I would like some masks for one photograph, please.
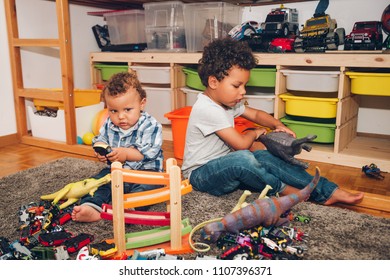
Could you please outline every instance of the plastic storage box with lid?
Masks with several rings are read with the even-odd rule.
[[[194,89],[203,91],[204,89],[205,91],[205,86],[203,85],[196,69],[193,69],[188,67],[184,67],[182,70],[183,72],[186,76],[186,85],[191,88]]]
[[[111,44],[116,45],[133,44],[146,43],[145,26],[145,12],[142,10],[124,10],[122,11],[116,11],[104,13],[103,15],[107,23],[110,39]]]
[[[227,37],[230,30],[237,25],[241,23],[242,14],[242,10],[240,6],[222,2],[202,2],[200,3],[192,3],[184,5],[184,10],[185,28],[187,52],[198,52],[203,51],[203,48],[210,42],[216,39]]]
[[[338,92],[339,84],[339,79],[340,71],[310,70],[283,69],[279,71],[286,77],[286,88],[291,91],[300,91],[323,92]]]
[[[355,94],[364,95],[386,96],[390,96],[390,73],[365,72],[354,72],[350,71],[345,73],[351,80],[351,92]]]
[[[181,108],[180,108],[173,111],[165,114],[164,116],[171,121],[172,129],[172,137],[174,145],[174,156],[179,159],[183,159],[184,153],[185,143],[186,137],[186,133],[189,117],[193,106],[186,106]],[[235,128],[238,132],[242,132],[246,128],[254,127],[253,123],[241,117],[237,117],[235,120]]]
[[[243,99],[244,105],[267,112],[267,113],[272,114],[274,113],[274,107],[275,95],[268,94],[260,95],[254,95],[246,94]]]
[[[313,122],[308,122],[293,120],[287,117],[285,117],[280,119],[280,121],[293,131],[296,133],[297,138],[301,138],[305,137],[310,134],[314,134],[318,137],[311,142],[319,143],[334,143],[336,125],[334,124],[319,123]]]
[[[316,118],[336,118],[338,98],[328,97],[326,98],[327,94],[309,93],[309,92],[304,95],[295,93],[296,94],[288,93],[280,94],[279,96],[285,103],[285,110],[286,114],[293,116],[307,117]]]
[[[56,141],[66,142],[65,115],[64,110],[60,109],[57,112],[57,117],[43,116],[35,114],[36,110],[32,104],[27,104],[27,110],[28,120],[31,128],[32,136]],[[81,137],[88,132],[92,132],[92,124],[95,117],[97,113],[104,109],[104,104],[102,101],[101,103],[93,105],[81,107],[75,109],[76,119],[76,126],[77,136]]]
[[[122,72],[128,72],[128,65],[114,64],[109,64],[97,63],[99,64],[94,64],[94,68],[101,71],[101,77],[103,81],[106,81],[110,79],[112,75]]]
[[[182,52],[186,52],[186,44],[184,22],[184,17],[183,8],[184,4],[180,1],[168,1],[164,2],[143,3],[143,6],[145,10],[146,21],[145,22],[146,39],[148,48],[147,51],[153,51]]]
[[[250,78],[247,84],[247,86],[256,87],[275,87],[276,75],[276,68],[263,68],[257,67],[250,70]]]
[[[97,104],[99,104],[101,99],[101,90],[85,89],[74,89],[73,94],[74,92],[74,106],[77,107],[87,106]],[[49,100],[37,99],[33,99],[34,106],[35,106],[37,110],[41,110],[45,107],[54,107],[58,109],[63,109],[64,107],[64,103],[60,101]],[[46,89],[47,91],[52,92],[60,92],[63,90],[59,89]]]
[[[144,110],[154,117],[158,121],[162,124],[171,124],[164,116],[164,114],[172,110],[171,105],[171,88],[149,87],[144,86],[143,88],[146,92],[147,98],[147,102]]]
[[[141,83],[152,84],[170,84],[170,67],[168,66],[160,66],[140,65],[131,65],[130,68],[136,71],[138,78]]]
[[[201,91],[189,88],[190,87],[182,87],[181,90],[185,93],[186,97],[186,106],[193,106],[195,103],[198,97],[198,94],[202,93],[204,91]]]

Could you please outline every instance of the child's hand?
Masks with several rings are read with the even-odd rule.
[[[107,161],[107,160],[106,156],[100,155],[99,153],[95,152],[95,156],[97,157],[100,162],[102,162],[106,163]]]
[[[274,131],[277,132],[283,132],[287,133],[291,135],[295,138],[296,138],[296,136],[295,132],[294,132],[285,126],[277,126]]]
[[[267,129],[263,127],[258,127],[257,129],[256,127],[254,131],[256,132],[256,141],[258,140],[260,136],[265,134],[267,133]]]

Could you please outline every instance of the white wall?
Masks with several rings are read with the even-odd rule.
[[[96,24],[104,25],[103,17],[91,16],[87,15],[87,11],[96,11],[100,9],[74,5],[70,5],[70,11],[73,54],[73,65],[75,88],[90,88],[89,52],[99,50],[92,32],[91,27]],[[31,38],[57,38],[57,22],[55,14],[55,5],[52,1],[32,0],[17,0],[17,6],[20,37]],[[61,87],[59,56],[58,49],[50,49],[31,48],[22,51],[24,87]],[[0,136],[16,133],[16,125],[13,98],[12,79],[10,71],[9,56],[4,6],[4,0],[0,0],[0,83],[1,87],[0,96]],[[347,34],[351,31],[353,23],[360,20],[379,20],[383,11],[388,4],[388,0],[376,0],[372,1],[360,0],[332,0],[327,10],[330,15],[337,19],[339,27],[345,27]],[[383,134],[390,134],[390,128],[387,122],[372,122],[378,119],[386,120],[390,119],[390,108],[377,108],[378,104],[368,101],[369,105],[362,104],[359,112],[358,131]],[[278,5],[267,5],[269,6],[249,7],[244,8],[243,21],[250,20],[263,21],[271,8],[278,7]],[[301,24],[312,15],[318,2],[314,1],[300,3],[293,3],[285,6],[298,8]],[[390,102],[380,102],[382,106],[389,106],[382,104]]]
[[[89,53],[95,51],[100,51],[95,39],[91,28],[96,24],[103,25],[105,24],[103,17],[86,15],[90,11],[99,11],[100,9],[75,5],[70,5],[70,13],[74,82],[75,88],[90,88],[90,82]],[[23,81],[25,87],[61,88],[61,72],[58,48],[24,48],[22,52]],[[19,38],[58,38],[57,21],[55,3],[50,1],[34,0],[16,0],[18,17],[19,33]],[[10,67],[8,43],[4,4],[4,0],[0,0],[0,82],[1,86],[0,97],[0,136],[12,134],[16,133],[16,121],[14,107],[12,80]]]
[[[331,0],[328,8],[326,11],[331,17],[336,19],[339,27],[344,27],[347,34],[351,32],[354,22],[359,21],[380,20],[384,9],[390,4],[388,0],[374,0],[370,1],[364,0]],[[381,120],[390,120],[390,104],[389,97],[361,96],[358,118],[358,124],[357,131],[367,133],[390,135],[390,126],[388,121],[378,121]],[[243,21],[252,20],[259,22],[263,22],[268,12],[273,8],[279,7],[279,5],[271,5],[267,6],[249,7],[244,10],[243,17]],[[301,25],[312,16],[319,1],[310,1],[308,2],[286,4],[285,7],[296,8],[299,13],[299,21]],[[383,38],[386,38],[386,33]]]

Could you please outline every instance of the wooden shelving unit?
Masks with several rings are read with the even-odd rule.
[[[92,156],[92,152],[89,146],[80,145],[76,144],[76,123],[73,93],[74,87],[73,81],[72,60],[69,14],[69,3],[76,3],[69,0],[55,0],[59,38],[55,39],[27,39],[19,38],[17,17],[16,0],[6,0],[5,5],[14,92],[18,136],[21,143],[79,154]],[[339,98],[341,101],[338,106],[336,139],[334,145],[316,145],[310,153],[301,153],[300,158],[358,167],[373,162],[379,165],[385,171],[390,171],[390,164],[389,137],[365,137],[357,136],[356,129],[358,103],[351,97],[349,80],[344,74],[350,67],[371,68],[390,68],[390,55],[383,53],[373,53],[336,52],[332,53],[283,54],[263,53],[256,54],[260,65],[274,65],[277,69],[275,92],[276,96],[286,91],[284,78],[280,71],[281,69],[295,66],[306,67],[334,67],[340,70]],[[62,80],[62,91],[55,93],[39,89],[24,88],[22,76],[21,58],[20,49],[24,47],[57,47],[60,51],[61,76]],[[185,77],[181,70],[183,66],[190,64],[197,64],[201,56],[200,53],[102,53],[92,53],[90,57],[92,81],[96,82],[99,76],[92,64],[99,62],[124,62],[129,64],[138,63],[144,64],[153,63],[171,65],[171,88],[175,90],[185,85]],[[25,100],[35,98],[60,101],[64,103],[66,135],[66,142],[58,142],[40,138],[32,137],[27,127],[27,121]],[[184,96],[179,90],[174,96],[172,102],[172,107],[177,108],[185,105]],[[280,99],[276,97],[275,104],[275,117],[280,118],[284,116],[284,106]],[[92,6],[95,1],[90,1]]]
[[[314,144],[311,152],[302,152],[298,157],[304,159],[331,163],[361,168],[361,166],[374,162],[383,170],[390,171],[390,136],[357,136],[357,120],[359,105],[357,96],[351,94],[349,77],[344,74],[351,68],[390,68],[390,55],[381,53],[360,53],[336,52],[334,53],[314,53],[300,54],[292,53],[288,54],[264,53],[255,53],[259,65],[276,66],[277,72],[275,88],[275,118],[281,118],[285,116],[284,102],[276,96],[286,92],[286,78],[279,70],[291,67],[302,67],[306,69],[312,69],[320,67],[330,67],[340,72],[338,96],[339,100],[337,110],[335,140],[334,144]],[[171,82],[172,91],[185,86],[185,75],[181,70],[183,66],[197,64],[201,57],[201,53],[115,53],[97,52],[90,55],[91,68],[91,76],[94,84],[101,82],[99,70],[94,68],[94,63],[128,63],[129,67],[133,64],[167,64],[171,66]],[[173,102],[175,109],[185,106],[185,95],[179,91]]]

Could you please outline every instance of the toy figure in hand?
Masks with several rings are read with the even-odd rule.
[[[301,153],[302,149],[307,151],[311,151],[312,147],[306,144],[306,143],[311,141],[317,137],[316,135],[309,135],[303,138],[299,139],[294,138],[292,135],[284,132],[273,132],[261,135],[258,140],[263,143],[269,152],[278,157],[292,164],[298,165],[305,169],[308,169],[309,164],[298,160],[294,156]]]
[[[320,179],[320,172],[318,166],[316,169],[316,173],[311,182],[303,189],[295,193],[280,197],[263,198],[255,200],[255,201],[247,206],[236,211],[232,212],[227,215],[220,221],[208,224],[202,229],[201,235],[204,240],[216,242],[221,234],[225,232],[229,232],[238,234],[242,229],[248,229],[259,225],[267,227],[274,226],[274,225],[279,226],[289,221],[288,218],[281,218],[281,215],[297,204],[308,199]]]

